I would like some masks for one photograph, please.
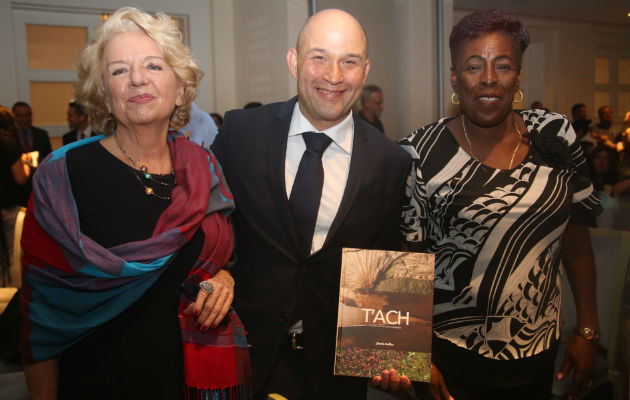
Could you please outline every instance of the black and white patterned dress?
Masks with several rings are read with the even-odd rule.
[[[588,167],[571,125],[564,116],[539,110],[519,111],[532,138],[536,135],[551,139],[569,151],[563,167],[553,160],[553,151],[532,145],[526,158],[512,170],[490,168],[476,160],[460,147],[446,125],[449,119],[443,119],[422,128],[400,142],[403,147],[412,154],[416,164],[408,183],[410,202],[403,214],[403,229],[408,242],[422,242],[425,251],[436,254],[434,312],[434,332],[437,337],[490,359],[499,360],[513,360],[533,356],[550,347],[559,338],[561,295],[562,238],[568,221],[589,221],[599,210],[599,202],[588,177]]]

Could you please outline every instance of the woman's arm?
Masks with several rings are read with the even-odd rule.
[[[23,153],[21,157],[17,159],[15,163],[11,167],[11,172],[13,179],[17,184],[22,185],[26,184],[31,174],[31,170],[27,162],[28,156],[26,153]]]
[[[58,359],[50,359],[43,361],[24,365],[24,369],[30,400],[57,400],[58,367]]]
[[[572,291],[577,312],[577,328],[590,328],[599,331],[596,301],[596,276],[595,263],[591,245],[588,226],[569,223],[566,230],[563,246],[563,255],[565,268]],[[558,379],[564,379],[573,368],[574,374],[569,391],[569,396],[576,395],[587,386],[590,381],[589,375],[594,365],[597,345],[596,340],[588,340],[576,334],[571,339],[565,354],[563,363],[560,371],[557,375]]]

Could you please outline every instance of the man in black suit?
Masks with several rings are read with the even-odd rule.
[[[18,126],[18,131],[20,144],[24,152],[39,151],[39,157],[38,162],[42,161],[52,150],[51,145],[47,131],[36,127],[32,126],[32,110],[29,104],[25,102],[19,101],[13,105],[12,110],[15,115]]]
[[[68,125],[71,130],[63,135],[62,139],[63,145],[65,145],[90,136],[92,135],[91,128],[89,122],[89,118],[83,106],[73,100],[68,105],[67,117]]]
[[[359,96],[370,67],[367,57],[367,37],[361,25],[350,15],[340,10],[324,10],[309,18],[300,32],[296,48],[288,50],[287,61],[291,73],[297,80],[298,96],[288,101],[246,110],[234,110],[227,113],[222,127],[212,147],[223,168],[237,205],[234,217],[238,261],[232,270],[236,283],[234,304],[245,325],[251,347],[254,399],[266,399],[267,393],[278,393],[290,399],[365,399],[366,379],[333,376],[333,367],[342,247],[400,249],[402,239],[399,228],[405,183],[411,164],[410,157],[397,145],[350,111]],[[303,196],[312,190],[317,185],[320,195]],[[310,223],[305,216],[314,207],[315,212]],[[306,176],[313,176],[311,187]]]

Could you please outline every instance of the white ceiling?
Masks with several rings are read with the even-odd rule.
[[[475,9],[494,8],[508,10],[516,15],[529,16],[540,16],[572,20],[622,24],[630,24],[630,17],[627,16],[630,11],[630,1],[626,0],[454,0],[454,7],[457,9]]]

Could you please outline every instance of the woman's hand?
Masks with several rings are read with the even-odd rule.
[[[597,344],[593,341],[587,340],[577,335],[573,335],[566,350],[561,368],[556,377],[559,381],[567,377],[572,369],[574,373],[568,393],[568,399],[573,399],[592,384],[590,377],[590,373],[595,363]]]
[[[199,290],[195,302],[190,304],[183,312],[185,314],[193,314],[203,333],[210,328],[214,328],[220,324],[231,306],[234,296],[234,280],[229,272],[223,269],[207,280],[214,286],[214,293],[209,293],[203,290]]]
[[[432,362],[431,367],[431,382],[427,384],[421,384],[422,388],[424,389],[424,393],[429,395],[432,399],[439,400],[455,400],[450,394],[447,387],[443,376],[437,367]]]
[[[407,389],[411,386],[411,382],[407,376],[403,375],[398,376],[396,369],[390,369],[388,370],[384,370],[381,375],[373,378],[369,383],[373,386],[389,392],[394,395],[399,399],[404,399],[408,398]]]

